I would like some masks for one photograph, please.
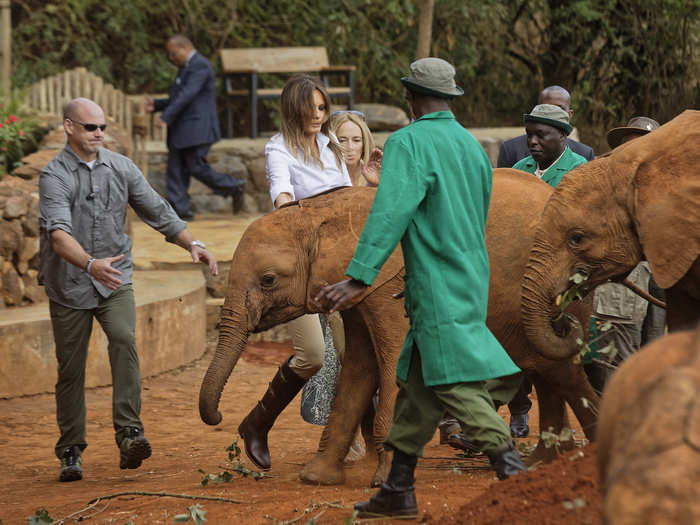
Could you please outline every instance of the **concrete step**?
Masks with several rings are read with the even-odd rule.
[[[142,376],[146,377],[179,367],[200,357],[206,349],[205,281],[200,270],[191,269],[187,271],[135,271],[134,278],[136,309],[136,341],[139,354]],[[54,391],[57,376],[54,344],[48,303],[43,303],[33,306],[0,310],[0,398]],[[86,379],[86,386],[111,385],[111,378],[106,337],[99,324],[95,321],[88,353]]]

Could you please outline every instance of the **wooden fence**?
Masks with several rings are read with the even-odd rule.
[[[55,114],[62,121],[63,108],[68,101],[78,97],[90,98],[102,107],[106,117],[116,122],[131,139],[129,155],[133,155],[134,159],[144,172],[147,168],[146,149],[146,141],[166,141],[166,127],[160,128],[154,125],[155,114],[146,114],[143,105],[147,95],[127,95],[110,84],[106,84],[102,78],[89,72],[83,66],[40,80],[30,87],[27,100],[30,107],[43,113]],[[156,98],[164,95],[152,95]]]
[[[103,108],[106,116],[112,119],[131,135],[132,127],[132,104],[127,95],[110,84],[105,84],[102,78],[89,72],[84,68],[76,68],[38,81],[30,88],[28,100],[30,106],[42,112],[56,114],[61,120],[63,108],[67,102],[76,97],[85,97],[93,100]]]

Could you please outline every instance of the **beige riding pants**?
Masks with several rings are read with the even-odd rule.
[[[322,368],[324,360],[324,354],[326,349],[324,336],[318,314],[308,314],[300,317],[288,323],[288,327],[291,333],[295,353],[290,362],[290,368],[301,378],[308,379]],[[334,345],[341,360],[344,353],[344,335],[342,319],[337,312],[328,316],[328,320],[333,334]]]

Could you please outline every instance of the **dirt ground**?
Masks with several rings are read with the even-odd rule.
[[[229,380],[220,405],[224,418],[218,427],[210,427],[201,422],[198,412],[198,391],[215,343],[211,340],[207,355],[189,366],[143,381],[142,419],[154,453],[138,470],[121,470],[111,424],[111,387],[87,390],[88,422],[87,434],[89,445],[83,456],[84,480],[70,483],[58,483],[59,464],[52,452],[57,436],[54,398],[52,393],[0,401],[2,424],[0,431],[0,524],[26,524],[38,509],[45,508],[55,521],[101,524],[173,524],[175,515],[186,513],[188,508],[198,502],[206,512],[207,524],[297,524],[351,524],[352,504],[367,499],[375,490],[368,487],[376,462],[372,456],[346,467],[347,480],[345,486],[311,486],[300,483],[298,472],[315,452],[322,428],[304,423],[299,414],[299,397],[285,410],[269,435],[273,469],[260,481],[234,473],[232,482],[203,486],[200,470],[217,475],[229,464],[226,449],[237,437],[237,425],[262,395],[278,364],[290,355],[290,346],[282,344],[249,345]],[[583,456],[560,458],[555,464],[505,482],[497,482],[485,458],[463,458],[447,445],[440,445],[436,435],[417,467],[416,493],[423,523],[600,524],[598,491],[592,446],[581,449]],[[200,497],[229,499],[233,502],[138,494],[105,498],[123,492],[165,493]],[[532,436],[538,432],[536,407],[532,409]],[[392,520],[360,520],[365,523],[390,524]],[[243,466],[255,468],[243,454]]]

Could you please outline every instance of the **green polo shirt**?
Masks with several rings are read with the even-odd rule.
[[[567,145],[565,151],[557,161],[547,169],[541,179],[552,187],[557,186],[565,174],[580,165],[586,163],[586,159],[582,156],[573,152]],[[532,156],[528,156],[516,163],[512,168],[534,174],[537,167],[537,163]]]
[[[515,373],[519,370],[486,325],[489,279],[489,264],[485,241],[485,226],[491,193],[492,169],[488,158],[479,144],[455,119],[450,111],[440,111],[426,115],[391,135],[385,144],[380,183],[369,215],[346,274],[370,285],[386,260],[400,241],[406,267],[405,286],[405,307],[410,319],[410,327],[397,366],[397,377],[406,381],[415,342],[419,352],[424,382],[428,386],[483,380]]]

